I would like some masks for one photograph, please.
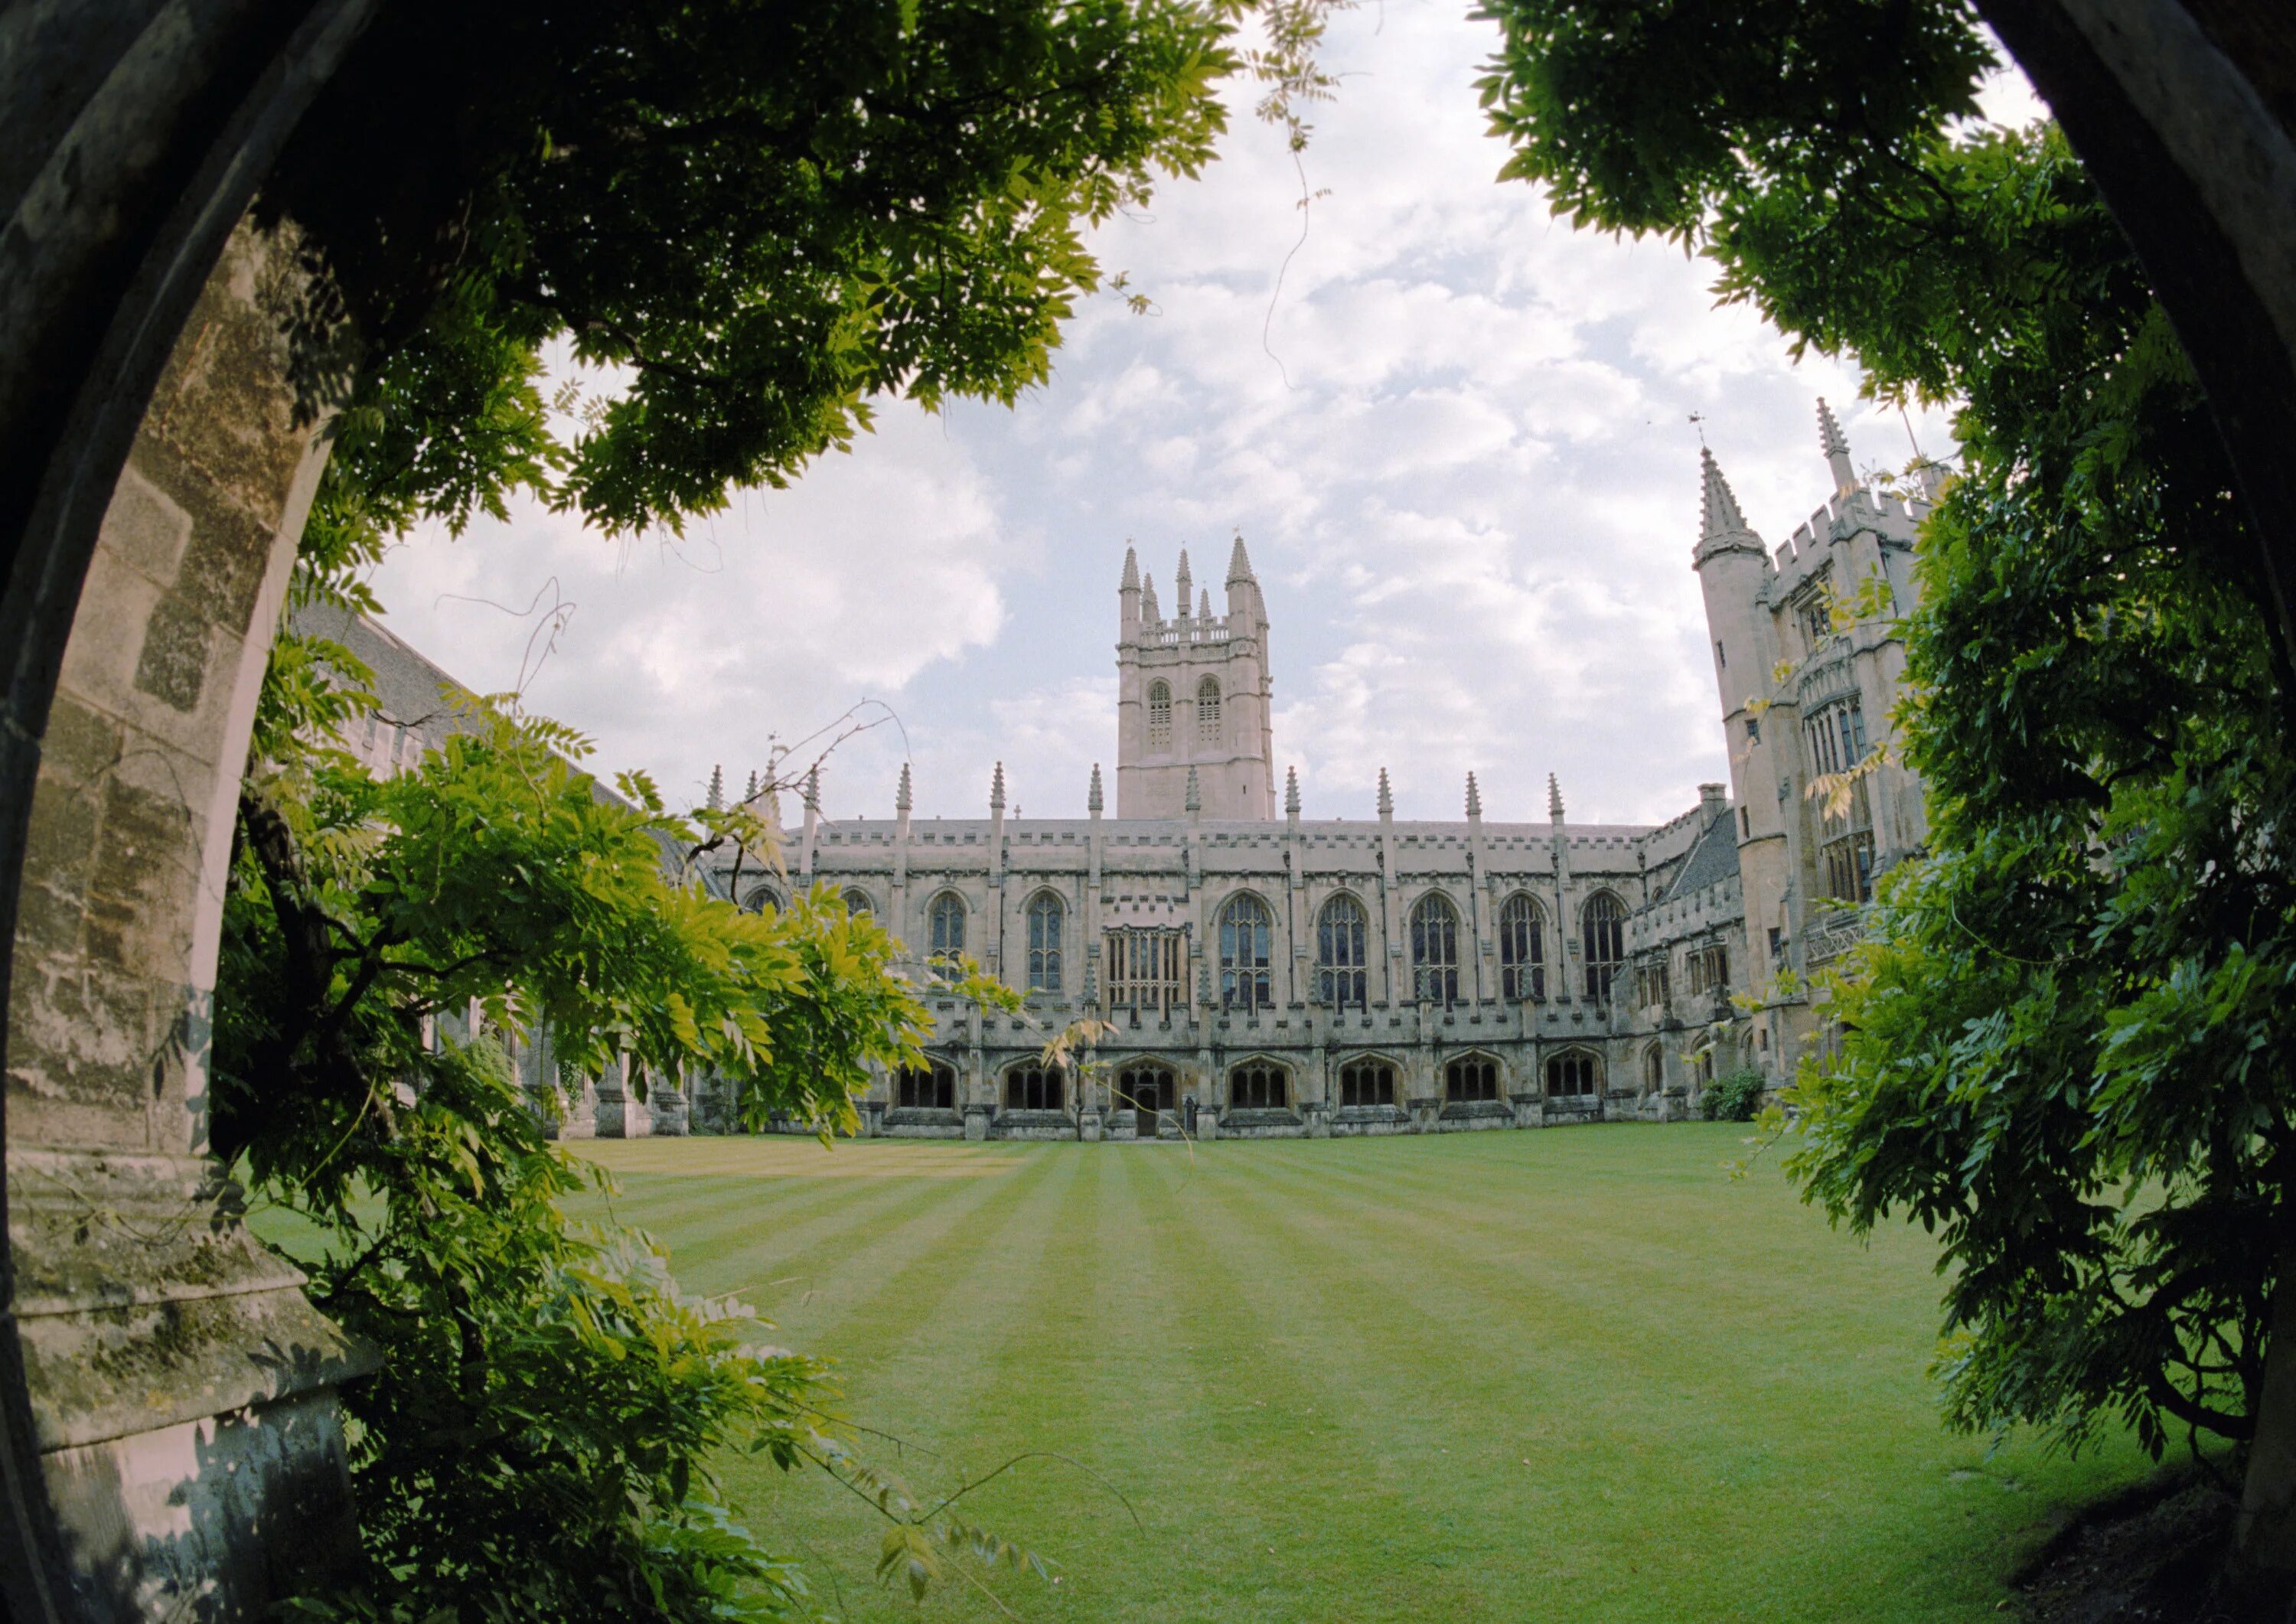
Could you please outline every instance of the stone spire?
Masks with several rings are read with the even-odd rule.
[[[1128,543],[1119,587],[1119,591],[1130,591],[1141,589],[1141,579],[1137,562],[1136,547]]]
[[[1209,587],[1200,588],[1198,615],[1199,619],[1208,620],[1211,618],[1211,612],[1209,597]]]
[[[1552,820],[1560,823],[1564,817],[1564,806],[1556,775],[1549,773],[1549,814]]]
[[[1394,808],[1389,774],[1385,767],[1381,767],[1379,775],[1377,798],[1377,814],[1383,819],[1391,819]]]
[[[753,768],[748,775],[748,785],[744,799],[746,804],[756,800],[758,793],[758,775]]]
[[[1465,812],[1469,820],[1478,820],[1483,816],[1479,789],[1474,773],[1471,770],[1467,775],[1465,791]]]
[[[1104,806],[1101,767],[1096,761],[1092,768],[1088,792],[1087,809],[1092,816],[1098,816],[1103,813]]]
[[[913,805],[911,765],[905,762],[901,767],[897,791],[896,812],[907,813],[912,809]]]
[[[1858,488],[1858,480],[1851,463],[1849,446],[1839,422],[1822,396],[1816,402],[1822,449],[1834,480],[1836,495],[1846,495]]]
[[[1702,504],[1702,540],[1711,541],[1751,532],[1734,496],[1710,448],[1702,447],[1703,485]]]
[[[808,768],[804,791],[803,804],[809,816],[817,814],[819,808],[819,766],[817,762]]]
[[[998,760],[995,767],[990,794],[990,808],[993,816],[1002,817],[1006,803],[1006,795],[1004,776],[1002,762]]]
[[[1178,615],[1185,618],[1190,613],[1193,586],[1193,577],[1187,552],[1184,546],[1179,552],[1176,584],[1176,609]]]
[[[1160,610],[1152,572],[1145,576],[1142,590],[1142,603],[1141,613],[1144,622],[1152,624],[1161,620]]]
[[[722,764],[714,765],[708,791],[707,806],[709,810],[721,810],[724,805],[724,793]]]
[[[1287,816],[1295,819],[1300,815],[1301,804],[1296,766],[1287,767],[1285,800],[1285,809]]]
[[[1197,768],[1192,765],[1188,770],[1184,807],[1186,811],[1193,814],[1201,811],[1201,798]]]
[[[1240,533],[1235,537],[1228,567],[1226,579],[1229,585],[1255,579],[1243,539]]]

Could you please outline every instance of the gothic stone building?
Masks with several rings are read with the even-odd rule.
[[[1913,599],[1912,546],[1927,503],[1871,490],[1854,474],[1840,428],[1821,402],[1819,430],[1834,492],[1774,555],[1748,525],[1710,453],[1703,455],[1703,519],[1692,561],[1703,589],[1733,783],[1701,785],[1696,805],[1659,826],[1571,824],[1552,779],[1546,822],[1487,821],[1470,772],[1461,821],[1397,821],[1383,771],[1375,821],[1304,818],[1295,775],[1275,806],[1268,611],[1241,538],[1232,548],[1219,615],[1180,555],[1170,618],[1128,550],[1119,590],[1116,816],[1107,817],[1097,766],[1082,819],[1007,818],[1001,765],[994,771],[984,819],[914,821],[906,767],[890,818],[824,822],[815,783],[788,845],[792,884],[832,884],[905,943],[929,989],[934,958],[963,952],[1028,996],[1018,1017],[930,995],[926,1068],[881,1079],[865,1106],[869,1131],[911,1136],[1054,1138],[1174,1135],[1190,1116],[1206,1137],[1443,1131],[1685,1116],[1717,1076],[1746,1066],[1779,1081],[1823,1029],[1800,979],[1848,946],[1875,876],[1923,838],[1919,784],[1893,762],[1867,763],[1838,816],[1811,787],[1869,757],[1904,665],[1890,619]],[[1046,1036],[1085,1016],[1111,1024],[1090,1073],[1071,1078],[1042,1062]],[[775,883],[743,882],[742,906],[776,904]]]

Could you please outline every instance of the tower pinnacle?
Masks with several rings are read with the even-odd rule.
[[[1467,817],[1472,820],[1480,819],[1483,814],[1479,789],[1474,773],[1471,770],[1467,775],[1465,791],[1465,810]]]
[[[708,808],[714,811],[722,809],[724,793],[722,765],[714,765],[708,791],[707,803]]]
[[[1144,623],[1153,624],[1161,620],[1160,610],[1152,574],[1144,577],[1142,591],[1142,619]]]
[[[1243,539],[1239,531],[1234,540],[1228,568],[1226,579],[1229,585],[1255,579]]]
[[[1177,615],[1185,617],[1190,613],[1193,586],[1193,577],[1187,552],[1184,546],[1179,552],[1176,582]]]
[[[1138,590],[1141,583],[1136,548],[1128,543],[1119,587],[1120,591]]]
[[[1747,523],[1734,496],[1710,448],[1701,447],[1702,479],[1701,537],[1694,554],[1702,559],[1710,552],[1735,546],[1762,551],[1760,539]]]
[[[1004,775],[1002,763],[999,759],[995,765],[990,796],[990,808],[993,816],[1001,817],[1006,804],[1006,798]]]
[[[906,813],[912,809],[913,805],[911,765],[905,762],[901,768],[897,791],[896,808],[897,812]]]
[[[1096,816],[1103,812],[1104,806],[1101,767],[1096,761],[1092,767],[1088,792],[1087,811]]]
[[[1388,770],[1382,767],[1379,775],[1377,801],[1377,812],[1382,819],[1393,817],[1394,808]]]
[[[1556,775],[1549,773],[1549,812],[1551,819],[1560,823],[1564,818],[1564,806]]]
[[[1836,495],[1846,495],[1858,488],[1858,481],[1851,463],[1848,443],[1840,425],[1823,397],[1816,401],[1822,449],[1834,479]]]
[[[1287,816],[1297,818],[1302,809],[1296,766],[1287,767],[1285,806]]]

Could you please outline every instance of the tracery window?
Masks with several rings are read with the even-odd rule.
[[[1027,990],[1058,993],[1062,988],[1062,939],[1064,909],[1061,900],[1051,892],[1040,892],[1029,902],[1026,915],[1027,946]]]
[[[1332,898],[1323,909],[1318,923],[1318,999],[1325,1005],[1339,1007],[1367,1007],[1366,916],[1363,906],[1352,897],[1342,894]]]
[[[1124,1068],[1117,1075],[1113,1104],[1117,1110],[1130,1110],[1138,1113],[1138,1131],[1154,1133],[1160,1113],[1177,1109],[1177,1095],[1173,1072],[1160,1066],[1144,1062]]]
[[[1817,709],[1803,724],[1811,769],[1816,774],[1829,775],[1849,770],[1866,756],[1868,743],[1860,696],[1853,694]]]
[[[849,889],[844,894],[842,899],[849,917],[873,917],[873,904],[866,893],[856,889]]]
[[[962,898],[953,892],[944,892],[934,898],[929,908],[929,931],[931,957],[937,960],[953,959],[964,953],[966,907]]]
[[[752,913],[762,913],[770,908],[777,911],[781,905],[778,895],[770,885],[759,885],[750,892],[741,904],[742,910]]]
[[[1430,893],[1413,907],[1410,927],[1415,1000],[1448,1005],[1458,1001],[1457,914],[1447,898],[1439,893]]]
[[[1606,1004],[1611,1000],[1617,972],[1625,958],[1625,910],[1615,896],[1601,891],[1587,900],[1582,910],[1582,940],[1587,997],[1592,1002]]]
[[[1664,1086],[1664,1064],[1662,1046],[1653,1043],[1645,1051],[1644,1065],[1645,1091],[1652,1093],[1662,1092]]]
[[[1196,701],[1198,739],[1202,743],[1218,743],[1221,737],[1221,696],[1219,685],[1216,678],[1206,677],[1199,683]]]
[[[1727,991],[1729,982],[1728,949],[1725,943],[1712,943],[1692,950],[1687,956],[1687,986],[1692,996],[1708,992],[1723,993]]]
[[[1062,1075],[1059,1068],[1031,1063],[1015,1067],[1005,1073],[1005,1105],[1008,1110],[1063,1110]]]
[[[1185,957],[1182,933],[1177,930],[1127,928],[1106,931],[1103,941],[1104,991],[1110,1009],[1128,1009],[1139,1013],[1164,1013],[1185,1003],[1184,966]]]
[[[1387,1062],[1374,1058],[1349,1062],[1341,1068],[1339,1075],[1340,1104],[1344,1107],[1392,1105],[1394,1102],[1394,1068]]]
[[[1268,1062],[1251,1062],[1237,1067],[1229,1073],[1228,1098],[1232,1109],[1283,1109],[1287,1103],[1286,1077],[1283,1069]]]
[[[1503,997],[1508,1001],[1545,998],[1543,956],[1544,912],[1534,898],[1520,892],[1507,899],[1501,911],[1498,924]]]
[[[1488,1056],[1470,1055],[1452,1060],[1446,1067],[1447,1094],[1451,1101],[1460,1103],[1496,1102],[1499,1098],[1497,1062]]]
[[[896,1083],[896,1103],[898,1107],[948,1110],[955,1109],[955,1073],[951,1066],[935,1061],[922,1068],[906,1068],[898,1074]]]
[[[1664,955],[1637,961],[1635,968],[1636,1008],[1648,1008],[1663,1006],[1670,1002],[1670,965]]]
[[[1152,750],[1168,750],[1171,743],[1171,692],[1168,683],[1160,679],[1151,684],[1148,693],[1147,709],[1148,746]]]
[[[1552,1057],[1546,1064],[1546,1092],[1550,1096],[1576,1097],[1595,1095],[1598,1085],[1598,1066],[1595,1056],[1585,1051],[1574,1050]]]
[[[1250,1011],[1271,1007],[1271,921],[1267,908],[1257,897],[1242,893],[1230,900],[1221,913],[1219,925],[1220,997],[1225,1007]]]

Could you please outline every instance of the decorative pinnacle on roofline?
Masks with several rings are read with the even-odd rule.
[[[1005,780],[1002,763],[1000,759],[995,764],[990,797],[991,814],[1001,816],[1006,804]]]
[[[1470,820],[1479,820],[1482,815],[1482,808],[1475,774],[1471,770],[1467,775],[1465,791],[1465,814]]]
[[[1393,801],[1388,770],[1382,767],[1379,772],[1377,803],[1377,812],[1382,818],[1391,818],[1394,811]]]
[[[901,768],[897,791],[896,810],[902,813],[909,812],[913,806],[911,765],[905,762]]]
[[[1840,424],[1823,397],[1817,398],[1816,409],[1820,431],[1822,454],[1829,456],[1848,454],[1849,447]]]
[[[1559,822],[1564,818],[1564,805],[1556,775],[1549,773],[1549,812],[1551,819]]]
[[[816,763],[808,769],[804,791],[803,805],[808,811],[817,812],[819,806],[819,767]]]
[[[707,808],[712,811],[723,809],[723,781],[722,764],[714,765],[708,791]]]
[[[1287,767],[1285,805],[1286,815],[1294,817],[1298,816],[1301,808],[1300,794],[1298,782],[1296,766]]]
[[[1092,767],[1088,793],[1087,812],[1096,816],[1103,812],[1104,805],[1101,767],[1096,761]]]
[[[1144,576],[1143,587],[1142,620],[1152,623],[1160,620],[1161,616],[1152,573]]]

